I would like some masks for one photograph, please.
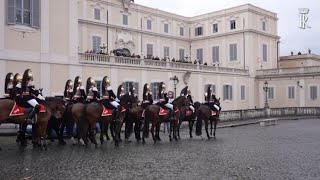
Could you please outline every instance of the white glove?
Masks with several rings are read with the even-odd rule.
[[[115,101],[119,102],[121,101],[117,98],[116,97]]]
[[[39,94],[37,97],[39,99],[45,101],[45,98]]]
[[[84,86],[81,86],[80,89],[83,90],[85,89]]]

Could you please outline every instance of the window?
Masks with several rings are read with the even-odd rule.
[[[99,91],[101,92],[101,81],[99,80],[98,82],[97,80],[95,81],[96,87],[98,90]]]
[[[211,85],[213,95],[214,94],[216,94],[216,86],[212,84],[207,84],[206,83],[205,88],[204,90],[206,94],[207,92],[208,86]]]
[[[100,20],[100,9],[95,8],[94,11],[94,19],[99,20]]]
[[[198,36],[203,35],[203,27],[199,27],[195,28],[195,36]]]
[[[15,24],[19,24],[26,25],[30,26],[34,28],[39,28],[40,26],[40,0],[8,0],[7,15],[7,23],[12,25]]]
[[[315,100],[317,99],[317,86],[310,86],[310,99]]]
[[[154,100],[158,100],[159,98],[158,99],[159,88],[160,82],[154,82],[150,84],[150,89],[152,93],[153,99]]]
[[[212,48],[212,54],[213,62],[214,64],[219,63],[219,46],[215,46],[213,47]]]
[[[218,31],[218,24],[213,24],[213,33],[217,33]]]
[[[151,44],[147,44],[147,57],[151,58],[153,55],[153,45]]]
[[[224,85],[223,88],[223,100],[228,100],[232,101],[232,86],[230,85]]]
[[[185,54],[184,49],[179,49],[179,60],[184,60],[185,56]]]
[[[169,29],[168,24],[164,24],[164,32],[167,33],[168,33]]]
[[[128,25],[128,15],[123,14],[123,25]]]
[[[266,31],[266,22],[264,20],[262,23],[262,30],[265,31]]]
[[[170,56],[169,53],[169,47],[164,47],[164,57],[169,57]]]
[[[101,41],[101,37],[97,36],[93,36],[92,38],[93,42],[92,47],[93,53],[98,53],[100,50]]]
[[[263,44],[263,62],[267,62],[267,45],[265,44]]]
[[[180,36],[184,36],[184,28],[182,27],[180,27]]]
[[[240,91],[241,94],[241,100],[245,100],[245,86],[243,85],[242,84],[240,88],[241,92]]]
[[[203,49],[197,49],[197,58],[202,65],[203,62]]]
[[[236,29],[236,21],[235,20],[231,20],[230,23],[230,29],[232,30]]]
[[[147,20],[147,29],[150,30],[152,29],[152,24],[151,20]]]
[[[294,86],[290,86],[289,88],[288,86],[288,99],[295,99],[295,87]]]
[[[269,87],[268,90],[268,99],[274,99],[274,87]]]
[[[131,82],[134,86],[135,90],[134,89],[134,94],[137,94],[138,96],[139,92],[139,83],[137,82],[129,81],[125,81],[124,83],[123,81],[123,86],[125,93],[128,93],[130,88],[130,86]]]
[[[230,44],[229,47],[229,51],[230,55],[229,53],[230,59],[230,61],[236,61],[237,59],[237,44]]]

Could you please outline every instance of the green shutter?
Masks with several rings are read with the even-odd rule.
[[[16,16],[16,0],[7,0],[7,9],[8,7],[7,16],[7,24],[15,24]]]
[[[40,28],[40,6],[41,8],[40,4],[40,0],[32,0],[32,7],[31,22],[33,23],[30,25],[34,28]]]

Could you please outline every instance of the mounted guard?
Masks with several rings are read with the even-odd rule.
[[[115,100],[119,101],[120,98],[124,95],[125,95],[125,91],[124,90],[123,85],[119,85],[117,91],[117,99]]]
[[[191,92],[188,88],[188,86],[186,86],[186,87],[182,89],[181,94],[181,96],[185,96],[189,101],[189,105],[190,105],[189,107],[192,111],[194,115],[195,113],[195,109],[193,105],[193,101],[192,99]]]
[[[116,118],[120,118],[119,117],[121,111],[121,107],[120,104],[116,101],[115,101],[117,98],[112,89],[110,79],[109,80],[108,76],[105,76],[102,81],[101,90],[102,95],[102,99],[99,101],[107,108],[117,109],[117,113]]]
[[[66,81],[64,93],[64,101],[65,99],[68,103],[72,100],[73,94],[73,84],[72,79],[71,81],[70,79]]]
[[[40,109],[40,106],[36,98],[40,99],[40,100],[44,101],[45,99],[39,92],[39,90],[36,90],[34,84],[32,71],[30,69],[26,69],[23,75],[22,81],[21,85],[19,82],[16,86],[17,90],[16,91],[17,95],[21,97],[23,100],[23,102],[25,102],[33,108],[31,112],[29,114],[26,120],[30,122],[35,123],[32,121],[34,118],[35,114],[39,113]],[[26,103],[23,104],[27,107]]]
[[[12,99],[14,98],[13,91],[13,87],[14,87],[13,85],[14,77],[13,73],[8,73],[6,76],[5,81],[4,94],[5,92],[4,97],[4,98],[8,99]]]
[[[97,102],[100,97],[99,96],[98,89],[94,86],[96,86],[95,80],[93,78],[89,77],[87,80],[86,88],[87,96],[86,101],[90,103],[91,102]]]
[[[144,86],[143,91],[143,96],[142,107],[145,108],[149,105],[153,104],[153,100],[151,91],[150,90],[149,84],[147,82]]]
[[[220,109],[221,108],[217,105],[215,104],[219,101],[216,98],[215,94],[212,93],[212,89],[211,85],[209,85],[206,93],[205,94],[205,102],[206,100],[205,104],[209,106],[212,110],[213,111],[218,112]]]
[[[161,107],[165,107],[170,110],[170,113],[169,120],[171,120],[174,114],[174,109],[173,105],[169,103],[169,99],[165,90],[166,90],[165,83],[163,82],[161,82],[159,86],[159,94],[158,92],[159,100],[159,104]]]
[[[75,78],[73,92],[74,92],[73,101],[74,99],[75,103],[84,103],[85,99],[86,99],[86,95],[84,87],[82,85],[82,79],[78,76]]]

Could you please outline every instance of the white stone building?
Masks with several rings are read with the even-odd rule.
[[[127,0],[12,0],[0,0],[0,18],[0,35],[0,76],[4,78],[7,72],[21,73],[28,68],[32,69],[37,87],[43,87],[45,96],[62,95],[66,80],[81,76],[84,82],[89,76],[99,81],[106,75],[110,77],[114,90],[120,83],[135,82],[140,98],[142,98],[142,88],[145,83],[152,83],[155,92],[157,83],[164,81],[167,85],[167,90],[173,91],[174,86],[170,78],[176,75],[180,81],[177,87],[177,94],[186,84],[190,87],[195,100],[204,101],[205,87],[209,84],[214,85],[216,95],[221,98],[224,110],[260,108],[264,106],[264,95],[262,87],[267,77],[261,69],[279,69],[278,54],[278,43],[280,38],[277,34],[277,14],[249,4],[239,6],[194,17],[186,17],[133,3]],[[289,106],[314,106],[320,101],[317,97],[314,103],[301,103],[302,97],[298,98],[294,101],[285,99],[285,93],[277,89],[277,97],[281,98],[281,105],[276,101],[270,103],[270,107]],[[123,47],[132,54],[140,55],[142,59],[109,56],[96,54],[104,43],[106,52]],[[166,57],[191,61],[198,60],[209,65],[204,65],[151,60],[142,58],[145,56],[157,56],[161,58]],[[276,84],[269,83],[275,86],[282,85],[282,80],[278,79]],[[308,83],[301,78],[300,83]],[[5,82],[0,80],[0,88]],[[90,50],[94,53],[83,53]],[[0,92],[3,95],[3,87]]]

